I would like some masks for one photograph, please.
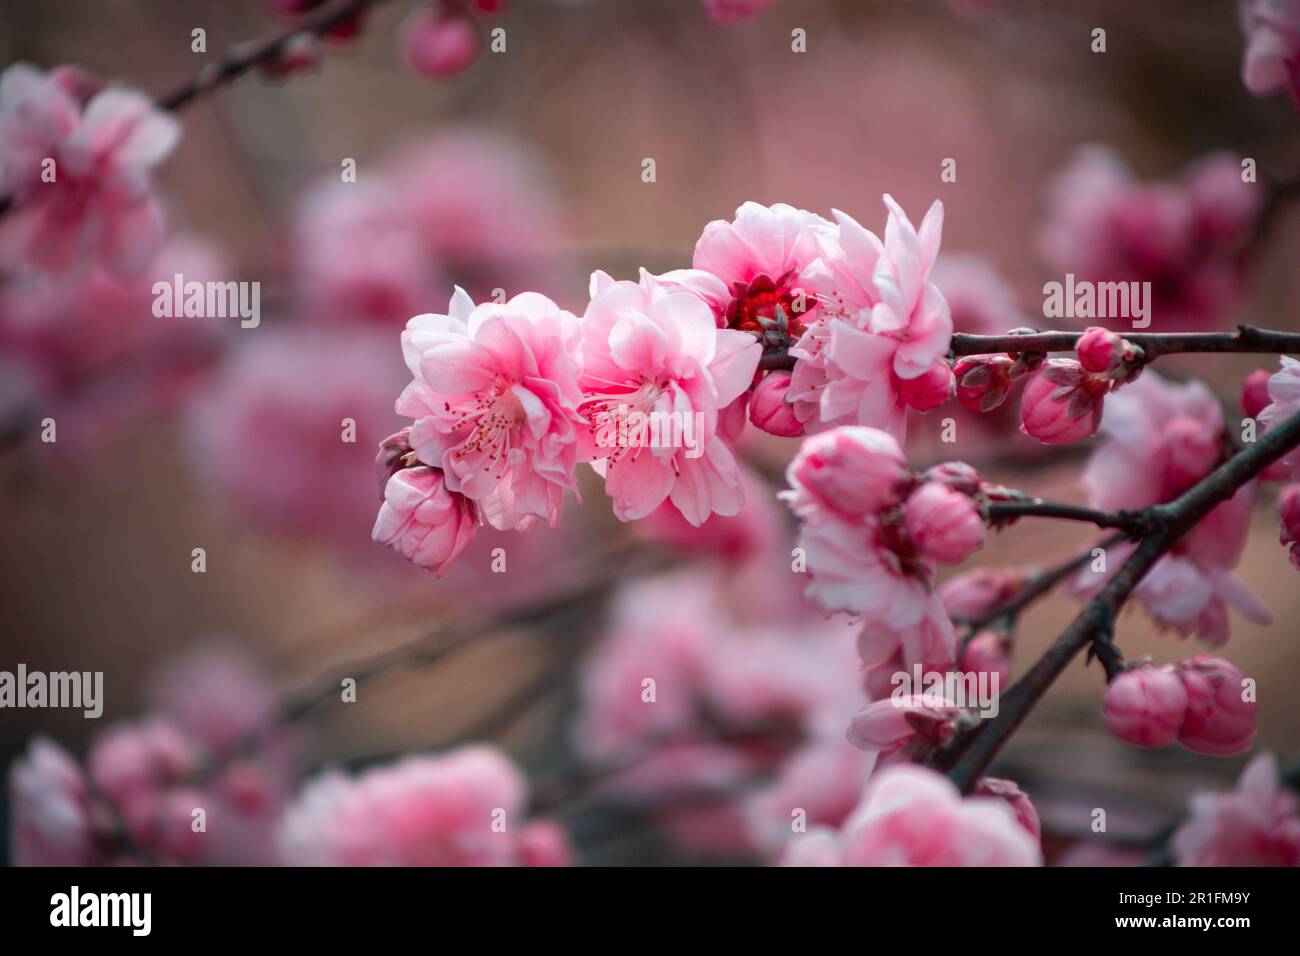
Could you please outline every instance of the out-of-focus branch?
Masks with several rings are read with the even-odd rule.
[[[987,517],[994,524],[1024,517],[1053,518],[1088,523],[1103,529],[1119,529],[1134,537],[1145,536],[1152,531],[1150,514],[1144,511],[1123,510],[1116,512],[1107,512],[1088,507],[1033,498],[1031,499],[991,502],[986,507]]]
[[[1033,667],[1003,695],[998,715],[959,735],[934,756],[932,765],[947,769],[950,777],[965,791],[970,791],[993,757],[1078,652],[1091,644],[1103,658],[1114,649],[1109,637],[1116,614],[1151,567],[1170,550],[1175,543],[1213,509],[1275,461],[1300,444],[1300,413],[1274,428],[1250,448],[1234,456],[1175,501],[1147,508],[1154,531],[1139,544],[1133,553]]]
[[[304,34],[320,35],[341,24],[351,17],[385,0],[334,0],[276,34],[234,45],[223,52],[218,59],[207,64],[192,78],[170,92],[158,98],[157,103],[161,108],[173,111],[180,109],[205,94],[235,79],[262,63],[274,60],[282,55],[292,40]]]

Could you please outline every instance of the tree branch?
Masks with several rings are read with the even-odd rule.
[[[1195,524],[1259,473],[1300,444],[1300,413],[1270,431],[1252,447],[1234,456],[1175,501],[1146,508],[1154,529],[1032,668],[1003,695],[998,715],[952,740],[931,762],[933,766],[949,768],[949,776],[965,791],[969,791],[1002,745],[1079,651],[1098,639],[1109,644],[1108,630],[1115,615],[1153,565]]]
[[[274,35],[237,44],[230,47],[216,60],[206,64],[197,75],[157,100],[158,107],[173,111],[180,109],[201,96],[235,79],[262,63],[278,58],[292,39],[304,34],[320,35],[344,22],[350,17],[385,0],[334,0]]]
[[[1118,529],[1133,537],[1142,537],[1151,532],[1149,515],[1142,511],[1129,511],[1107,512],[1083,506],[1033,499],[990,502],[985,508],[989,522],[996,524],[1024,517],[1037,517],[1061,519],[1089,523],[1103,529]]]

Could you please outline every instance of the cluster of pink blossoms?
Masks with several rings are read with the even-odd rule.
[[[417,316],[408,323],[402,350],[414,379],[398,401],[398,411],[414,423],[390,441],[382,463],[405,488],[387,497],[375,538],[440,570],[469,542],[464,530],[482,522],[499,529],[525,530],[541,522],[556,524],[579,461],[591,463],[602,475],[616,515],[624,521],[646,517],[667,501],[693,526],[714,515],[735,516],[743,504],[742,481],[732,449],[748,422],[783,437],[818,432],[843,424],[876,428],[901,438],[908,408],[931,409],[952,394],[952,375],[946,360],[952,327],[944,297],[927,278],[938,251],[942,214],[937,202],[918,231],[887,196],[889,214],[884,243],[841,212],[838,225],[792,206],[743,204],[733,222],[711,222],[697,243],[691,268],[619,282],[598,271],[592,278],[589,303],[580,319],[536,292],[477,305],[458,288],[446,313]],[[930,524],[928,548],[939,560],[952,561],[959,545],[937,533],[947,495],[939,488],[924,490],[912,506],[914,525]],[[680,430],[674,440],[655,440],[656,428],[627,439],[629,420]],[[792,372],[764,370],[765,355],[792,355]],[[417,494],[400,470],[426,467]]]
[[[69,66],[46,73],[20,62],[0,73],[0,201],[7,205],[0,222],[0,269],[11,272],[61,274],[87,263],[100,264],[118,273],[134,273],[146,266],[165,238],[162,209],[152,190],[152,172],[174,149],[181,135],[178,123],[139,92],[102,86]]]

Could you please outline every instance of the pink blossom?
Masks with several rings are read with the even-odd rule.
[[[441,470],[423,466],[398,470],[389,480],[384,492],[384,502],[380,509],[372,534],[373,541],[383,546],[391,547],[408,560],[440,575],[471,542],[478,526],[478,514],[476,505],[462,494],[447,491]]]
[[[1106,691],[1104,712],[1107,725],[1115,735],[1128,742],[1143,747],[1162,747],[1172,742],[1178,734],[1187,711],[1188,696],[1178,672],[1172,667],[1139,666],[1122,672],[1111,680]]]
[[[9,270],[62,273],[84,262],[97,262],[116,272],[133,273],[145,266],[163,241],[162,207],[152,192],[151,173],[173,150],[181,134],[178,123],[139,92],[116,88],[102,89],[82,101],[71,71],[57,70],[45,74],[25,63],[11,64],[0,77],[0,196],[12,203],[0,223],[0,263]]]
[[[418,9],[403,25],[401,35],[402,52],[409,66],[417,72],[432,79],[442,79],[456,74],[468,68],[478,56],[482,39],[470,18],[449,12],[435,5]]]
[[[1087,371],[1075,360],[1051,357],[1028,380],[1021,399],[1021,430],[1045,444],[1067,444],[1094,434],[1101,423],[1104,398],[1110,388],[1110,383],[1102,377]]]
[[[1242,29],[1247,40],[1242,66],[1242,79],[1247,90],[1256,95],[1264,95],[1284,88],[1295,103],[1300,107],[1300,4],[1294,0],[1239,0],[1238,6]]]
[[[421,463],[442,468],[445,487],[476,502],[487,522],[502,530],[527,530],[539,521],[557,524],[565,490],[573,488],[578,448],[578,429],[585,423],[577,408],[581,400],[577,383],[580,337],[576,318],[539,293],[521,293],[503,304],[487,303],[477,305],[458,287],[445,314],[425,314],[411,319],[402,337],[403,355],[414,379],[397,401],[397,411],[414,419],[409,440]]]
[[[1025,578],[1023,573],[995,568],[979,568],[959,575],[949,580],[941,587],[939,592],[945,608],[952,617],[970,620],[979,619],[1016,596],[1024,586]]]
[[[1262,192],[1257,185],[1242,182],[1240,160],[1226,154],[1210,154],[1188,170],[1180,182],[1139,183],[1114,153],[1095,146],[1082,148],[1049,188],[1049,220],[1043,238],[1044,252],[1057,268],[1087,282],[1151,282],[1151,301],[1145,302],[1145,317],[1165,330],[1214,327],[1227,319],[1239,300],[1242,278],[1238,252],[1261,208]],[[1130,327],[1138,312],[1130,302],[1126,316],[1093,316],[1119,331]]]
[[[601,276],[593,277],[593,296],[583,321],[582,413],[590,424],[584,433],[583,455],[599,463],[616,515],[625,522],[646,516],[667,498],[692,525],[701,525],[710,514],[735,515],[743,503],[740,473],[733,454],[719,435],[719,413],[749,388],[762,352],[755,338],[745,332],[717,328],[707,307],[693,295],[665,290],[646,274],[640,283],[607,281]],[[635,412],[671,433],[674,422],[683,426],[679,437],[656,443],[623,428]]]
[[[1176,739],[1183,745],[1198,752],[1219,756],[1239,753],[1249,748],[1255,734],[1257,704],[1242,672],[1226,660],[1202,655],[1178,664],[1178,671],[1187,692],[1187,710]]]
[[[1300,484],[1289,484],[1279,495],[1279,511],[1282,529],[1279,540],[1282,545],[1289,545],[1290,558],[1292,565],[1300,569]]]
[[[950,253],[938,256],[931,275],[932,279],[948,303],[954,329],[961,332],[990,335],[1001,335],[1023,324],[1014,294],[1002,278],[985,259],[977,255]]]
[[[1010,673],[1010,665],[1007,641],[1001,634],[991,631],[982,631],[965,643],[961,650],[958,661],[958,669],[968,673],[996,675],[1000,687],[1006,687]]]
[[[86,777],[76,762],[58,745],[42,737],[36,737],[30,743],[26,754],[14,763],[9,774],[9,796],[12,860],[16,866],[89,866],[104,862],[97,840],[97,831]]]
[[[1260,414],[1271,402],[1269,394],[1269,383],[1272,373],[1264,369],[1256,369],[1247,375],[1243,381],[1240,402],[1243,413],[1249,418],[1258,418]]]
[[[257,330],[256,341],[245,341],[235,348],[208,384],[193,395],[185,425],[197,474],[222,503],[259,530],[333,544],[345,550],[367,545],[367,534],[374,522],[376,492],[369,466],[377,443],[400,423],[392,408],[392,395],[402,387],[402,367],[386,334],[372,328],[312,328]],[[347,441],[347,420],[354,422],[354,441]]]
[[[820,828],[792,842],[784,859],[786,865],[872,866],[1036,866],[1042,863],[1041,847],[1017,821],[1016,815],[1002,799],[978,796],[963,799],[955,786],[939,773],[917,765],[901,764],[882,769],[869,781],[858,808],[837,833]]]
[[[332,770],[309,782],[281,821],[279,839],[285,859],[293,865],[332,866],[511,866],[534,862],[554,863],[565,855],[553,842],[554,832],[530,831],[524,820],[528,788],[522,774],[499,750],[488,746],[468,746],[438,756],[412,756],[352,777]]]
[[[923,756],[947,742],[955,731],[960,711],[952,701],[937,695],[910,694],[876,701],[867,705],[852,718],[847,735],[849,742],[862,749],[877,752],[884,758],[899,753],[911,756]]]
[[[772,371],[765,376],[754,389],[749,401],[749,420],[761,430],[780,437],[798,437],[804,433],[804,424],[798,417],[793,406],[786,398],[791,379],[790,373],[782,371]]]
[[[985,535],[983,522],[970,497],[937,482],[926,482],[910,495],[903,507],[904,518],[908,531],[916,544],[927,557],[944,564],[958,564],[983,545]]]
[[[707,13],[713,22],[719,24],[728,24],[740,22],[752,18],[773,4],[777,0],[703,0]]]
[[[199,743],[206,751],[225,754],[248,742],[252,736],[271,727],[275,720],[278,702],[274,689],[244,653],[228,642],[214,640],[166,662],[149,680],[149,698],[156,708],[183,733]]]
[[[1255,756],[1242,773],[1236,789],[1225,794],[1199,793],[1191,798],[1188,818],[1172,836],[1171,848],[1178,865],[1231,867],[1252,866],[1300,866],[1300,800],[1280,781],[1275,757],[1266,753]]]
[[[787,469],[787,478],[793,490],[782,495],[796,513],[802,515],[821,509],[848,518],[865,517],[900,503],[913,480],[902,449],[893,437],[877,429],[842,426],[804,440]]]
[[[938,250],[942,228],[943,204],[934,202],[918,231],[889,195],[883,197],[889,213],[884,243],[845,213],[835,211],[838,226],[835,232],[816,236],[823,254],[805,269],[802,278],[821,302],[816,319],[791,352],[796,358],[790,400],[810,406],[803,416],[810,417],[814,408],[822,424],[859,424],[881,429],[901,439],[905,433],[907,407],[930,408],[951,393],[951,374],[944,368],[953,325],[946,301],[929,277]]]
[[[1038,813],[1028,796],[1012,781],[999,778],[984,777],[979,780],[975,792],[979,796],[992,796],[1003,800],[1015,813],[1017,821],[1033,839],[1037,844],[1041,839],[1041,825]]]

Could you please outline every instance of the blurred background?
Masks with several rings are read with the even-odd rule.
[[[172,237],[166,250],[187,272],[262,283],[261,327],[211,319],[158,333],[145,295],[81,285],[4,290],[9,316],[58,310],[69,337],[57,387],[25,391],[10,377],[25,414],[57,410],[59,444],[13,439],[0,459],[0,668],[104,671],[105,717],[92,722],[71,711],[0,711],[0,765],[7,766],[39,731],[81,755],[104,725],[145,711],[152,673],[179,654],[215,643],[240,649],[286,694],[454,619],[495,614],[569,583],[620,533],[599,485],[588,483],[559,530],[508,539],[509,571],[491,572],[493,538],[481,539],[445,580],[422,574],[368,540],[378,497],[371,465],[375,444],[401,424],[390,406],[405,382],[397,334],[412,313],[442,310],[455,282],[479,296],[536,288],[580,314],[593,268],[624,278],[686,266],[701,228],[748,200],[846,211],[879,232],[888,191],[917,219],[935,197],[946,204],[943,252],[977,254],[1003,277],[1024,321],[1042,327],[1040,286],[1064,272],[1042,254],[1049,185],[1082,144],[1106,144],[1143,180],[1176,180],[1192,162],[1217,149],[1257,159],[1261,175],[1294,176],[1300,168],[1300,128],[1286,97],[1252,98],[1239,81],[1243,42],[1234,3],[1216,0],[948,3],[935,0],[782,0],[746,23],[714,25],[698,0],[513,1],[482,28],[504,27],[507,52],[485,52],[462,74],[433,83],[404,64],[397,38],[415,3],[379,3],[352,42],[326,44],[319,68],[281,80],[250,74],[184,107],[181,146],[156,174]],[[400,668],[363,683],[356,704],[315,706],[302,720],[305,768],[495,736],[529,771],[544,775],[570,758],[578,656],[606,624],[599,594],[555,627],[513,626],[428,668]],[[1175,819],[1193,789],[1228,787],[1245,760],[1136,750],[1113,740],[1100,719],[1101,670],[1075,664],[1011,742],[995,768],[1035,797],[1053,850],[1087,829],[1086,806],[1123,807],[1111,828],[1141,836]],[[286,20],[262,0],[9,0],[0,14],[0,60],[50,67],[67,62],[156,96],[175,88],[231,44],[283,29]],[[1300,754],[1300,600],[1265,493],[1238,573],[1274,612],[1269,628],[1234,618],[1228,656],[1260,685],[1260,747],[1292,761]],[[915,463],[967,458],[990,478],[1053,499],[1082,501],[1080,449],[1045,451],[1021,436],[960,427],[956,446],[940,446],[932,418],[914,427],[908,453]],[[1234,313],[1215,321],[1300,330],[1299,214],[1279,216]],[[1049,566],[1093,540],[1082,528],[1042,521],[1004,530],[975,559],[979,566]],[[742,618],[787,585],[794,528],[779,508],[770,546],[717,596]],[[1078,604],[1062,594],[1037,605],[1021,620],[1012,672],[1019,673],[1067,624]],[[1207,380],[1234,419],[1241,377],[1268,359],[1205,356],[1160,371]],[[1127,656],[1173,662],[1196,652],[1130,608],[1116,637]],[[795,443],[756,435],[744,454],[773,494]],[[690,858],[653,833],[586,857],[616,862]],[[92,362],[92,323],[110,320],[123,328]],[[357,443],[338,442],[342,417],[357,419]],[[1108,31],[1104,55],[1089,48],[1094,27]],[[341,163],[355,159],[357,183],[340,184]],[[207,54],[191,52],[194,28],[206,29]],[[791,53],[793,29],[806,30],[807,53]],[[945,158],[957,160],[956,182],[939,179]],[[206,572],[191,571],[193,548],[206,550]],[[642,182],[643,159],[655,159],[656,180]]]

